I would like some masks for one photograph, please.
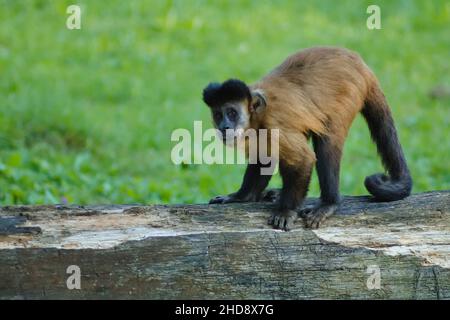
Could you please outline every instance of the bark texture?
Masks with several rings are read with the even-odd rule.
[[[187,299],[348,299],[450,299],[450,190],[412,195],[405,200],[387,203],[374,203],[367,197],[345,197],[337,215],[332,217],[318,230],[304,229],[300,218],[291,232],[273,230],[266,222],[273,207],[272,203],[256,203],[221,205],[156,205],[146,206],[124,205],[88,206],[11,206],[0,208],[0,299],[84,299],[88,298]],[[66,280],[73,281],[66,269],[72,265],[79,266],[81,289],[68,289]]]

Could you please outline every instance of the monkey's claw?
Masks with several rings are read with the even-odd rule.
[[[229,195],[221,196],[217,196],[213,198],[209,201],[209,204],[222,204],[231,203],[241,202],[245,201],[237,197],[233,194],[231,194]]]
[[[231,202],[229,196],[217,196],[213,198],[209,201],[209,204],[220,204],[227,203]]]
[[[318,206],[312,205],[308,205],[303,207],[302,208],[299,212],[299,216],[301,217],[305,217],[313,212],[317,207]]]
[[[306,228],[316,229],[319,228],[322,223],[336,211],[337,206],[335,205],[325,205],[314,208],[309,212],[311,213],[308,213],[303,216]]]
[[[290,231],[293,227],[295,221],[297,217],[297,213],[293,210],[281,213],[273,213],[269,219],[268,220],[268,224],[273,226],[276,229],[281,229],[285,231]]]

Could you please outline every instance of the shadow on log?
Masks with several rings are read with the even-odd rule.
[[[268,203],[256,203],[221,205],[158,205],[146,206],[124,205],[86,206],[10,206],[0,208],[0,299],[84,299],[88,298],[187,299],[307,299],[315,298],[338,299],[450,299],[450,190],[412,195],[405,200],[387,203],[374,203],[367,197],[346,197],[337,214],[326,221],[323,227],[317,230],[304,230],[300,219],[291,233],[273,229],[265,223],[274,204]],[[80,289],[69,289],[66,283],[73,281],[76,274],[67,273],[68,266],[78,266],[80,273]]]

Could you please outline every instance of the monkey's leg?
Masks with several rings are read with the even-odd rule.
[[[277,211],[272,214],[268,221],[268,223],[276,228],[282,229],[288,231],[292,228],[293,224],[296,219],[298,214],[295,210],[302,202],[306,195],[310,180],[314,159],[315,158],[306,156],[302,161],[295,166],[280,162],[280,173],[282,177],[283,185],[279,198]]]
[[[261,194],[268,184],[273,174],[261,175],[261,169],[265,168],[270,167],[270,164],[264,165],[260,163],[255,164],[248,164],[241,187],[238,191],[229,195],[225,196],[218,196],[210,200],[209,204],[217,204],[237,202],[246,202],[259,201],[261,197]]]
[[[320,204],[312,208],[307,208],[301,212],[304,215],[306,228],[318,228],[323,221],[324,221],[336,211],[340,200],[339,189],[339,178],[340,164],[342,152],[343,140],[336,137],[332,138],[326,137],[321,137],[314,135],[313,138],[313,144],[317,159],[316,166],[321,191]]]

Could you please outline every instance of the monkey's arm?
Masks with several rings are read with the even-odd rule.
[[[261,196],[262,191],[266,188],[272,176],[271,174],[261,175],[261,169],[270,167],[270,165],[264,165],[259,162],[255,164],[248,164],[241,187],[238,191],[229,195],[225,196],[218,196],[210,200],[209,204],[218,204],[236,202],[244,202],[259,201]]]

